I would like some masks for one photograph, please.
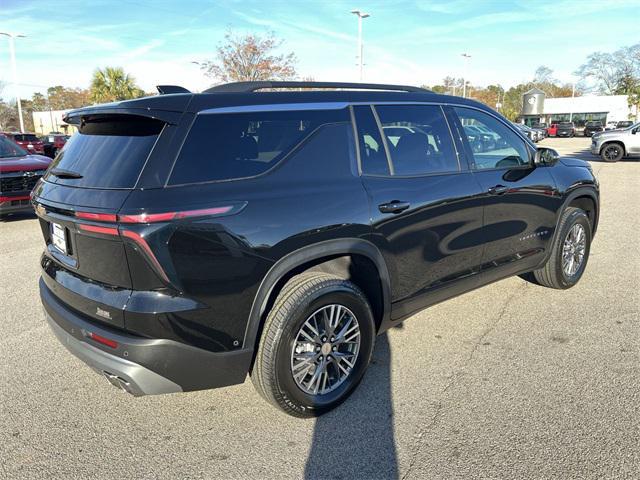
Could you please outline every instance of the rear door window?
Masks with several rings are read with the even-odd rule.
[[[298,145],[321,126],[336,123],[349,122],[349,116],[347,108],[336,110],[259,111],[244,113],[205,113],[198,115],[185,140],[171,173],[168,184],[176,185],[228,180],[252,177],[267,172],[281,161]]]
[[[384,105],[375,107],[378,114],[383,131],[386,137],[395,175],[421,175],[450,172],[455,172],[459,170],[459,166],[456,153],[448,126],[441,108],[435,105]]]
[[[165,123],[156,120],[132,115],[104,115],[85,118],[79,126],[79,131],[68,140],[64,148],[51,165],[46,180],[55,183],[87,188],[125,189],[134,187],[149,155]],[[79,174],[78,178],[62,178],[51,174],[51,170],[60,170]]]

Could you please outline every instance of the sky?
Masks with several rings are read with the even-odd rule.
[[[152,92],[159,83],[181,85],[193,91],[201,91],[214,83],[192,62],[215,58],[215,50],[229,29],[239,34],[273,32],[284,41],[279,51],[296,53],[298,76],[330,81],[358,81],[357,54],[357,17],[349,12],[357,7],[372,15],[363,21],[364,51],[364,82],[435,85],[448,75],[462,77],[465,71],[463,52],[470,55],[467,77],[472,84],[483,86],[493,83],[508,87],[531,79],[536,68],[543,64],[553,69],[555,77],[565,82],[574,81],[572,74],[593,51],[611,51],[640,42],[640,0],[517,1],[475,0],[366,1],[240,0],[217,1],[87,0],[42,1],[0,0],[0,32],[20,33],[27,36],[16,40],[19,92],[23,98],[54,85],[88,88],[93,70],[107,66],[120,66],[133,75],[143,90]],[[0,36],[0,82],[8,83],[0,96],[14,98],[7,37]]]

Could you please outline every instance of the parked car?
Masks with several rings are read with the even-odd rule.
[[[560,122],[557,127],[556,137],[575,137],[575,126],[573,122]]]
[[[546,133],[546,130],[544,129],[533,127],[529,127],[536,132],[538,137],[538,141],[542,140],[547,137]]]
[[[31,133],[7,132],[2,132],[0,134],[11,140],[17,144],[22,147],[28,152],[34,154],[44,154],[44,147],[43,143],[35,134]]]
[[[544,139],[548,136],[547,126],[546,123],[536,123],[532,125],[533,129],[541,132]]]
[[[44,154],[52,159],[56,157],[57,152],[61,150],[64,146],[69,137],[67,135],[59,133],[50,133],[43,138],[43,146]]]
[[[554,150],[537,147],[505,118],[480,102],[403,86],[309,82],[242,82],[217,86],[195,95],[179,87],[160,87],[161,92],[174,93],[82,108],[66,114],[65,121],[79,128],[35,189],[33,200],[45,242],[39,291],[48,323],[63,345],[120,389],[139,395],[199,390],[241,383],[248,373],[262,397],[289,414],[302,417],[320,415],[344,401],[361,380],[373,353],[375,336],[430,305],[503,278],[530,272],[539,284],[563,290],[577,284],[585,270],[599,215],[599,189],[588,162],[558,156]],[[464,125],[481,125],[497,139],[474,151]]]
[[[540,139],[540,135],[538,132],[523,124],[517,123],[513,123],[513,125],[517,128],[534,143],[539,141],[541,138]]]
[[[601,156],[602,160],[606,162],[615,162],[620,160],[624,157],[640,157],[640,122],[621,130],[615,130],[593,134],[591,148],[592,154]]]
[[[552,123],[547,129],[547,134],[549,137],[553,137],[557,136],[557,132],[558,124],[556,123]]]
[[[586,137],[592,136],[595,133],[604,131],[604,128],[601,122],[597,121],[590,121],[586,123],[583,131],[583,135]]]
[[[15,143],[4,136],[0,136],[0,216],[10,213],[34,210],[29,200],[30,193],[49,165],[51,159],[38,155],[32,155]]]
[[[616,123],[616,129],[625,129],[633,125],[633,122],[631,121],[620,121]]]
[[[618,122],[611,121],[606,123],[605,128],[604,130],[606,131],[613,130],[617,128],[617,124]]]

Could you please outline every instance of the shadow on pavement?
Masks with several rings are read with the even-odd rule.
[[[12,213],[0,215],[0,222],[5,222],[7,223],[17,221],[33,219],[37,218],[34,212],[15,212],[17,213]]]
[[[305,479],[350,479],[360,478],[393,479],[399,478],[394,434],[393,409],[391,393],[391,378],[390,374],[391,356],[387,334],[377,336],[372,362],[362,382],[350,398],[341,406],[317,419],[315,425],[311,448],[305,469]]]

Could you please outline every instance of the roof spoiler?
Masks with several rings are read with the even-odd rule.
[[[293,88],[308,89],[318,88],[327,89],[346,89],[369,90],[385,90],[424,93],[431,91],[421,88],[413,86],[378,84],[339,82],[292,81],[248,81],[244,82],[236,82],[224,84],[212,87],[202,93],[249,93],[264,89],[289,89]]]
[[[158,85],[156,87],[159,93],[162,94],[188,93],[192,93],[189,90],[183,87],[174,85]]]

